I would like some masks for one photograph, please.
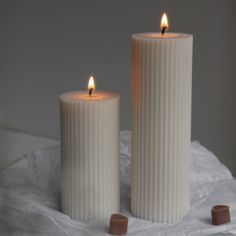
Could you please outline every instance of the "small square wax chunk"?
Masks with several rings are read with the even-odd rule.
[[[217,205],[213,206],[213,207],[211,211],[212,217],[212,224],[214,225],[218,225],[225,224],[229,222],[230,222],[230,217],[229,206],[223,205]]]
[[[128,223],[128,217],[118,214],[112,214],[110,220],[109,234],[114,235],[125,235],[127,233]]]

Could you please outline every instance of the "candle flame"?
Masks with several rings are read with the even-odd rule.
[[[95,91],[95,85],[93,76],[90,76],[88,84],[89,95],[90,94],[91,96],[91,93],[94,89]]]
[[[161,24],[161,28],[163,32],[164,35],[164,32],[167,28],[168,30],[168,21],[166,13],[164,13],[162,17]]]

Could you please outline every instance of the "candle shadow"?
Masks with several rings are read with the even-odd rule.
[[[212,221],[210,217],[206,217],[208,218],[202,218],[201,221],[208,225],[212,225]]]

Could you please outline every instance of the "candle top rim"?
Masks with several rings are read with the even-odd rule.
[[[163,35],[159,32],[146,32],[142,33],[137,33],[132,35],[132,39],[143,39],[154,40],[171,39],[177,39],[193,37],[193,35],[186,33],[181,33],[167,32],[164,34]]]
[[[61,95],[60,95],[59,99],[63,101],[79,102],[84,101],[86,102],[87,100],[88,102],[95,101],[93,102],[99,101],[110,100],[115,99],[120,97],[118,93],[114,92],[107,91],[103,91],[95,90],[90,97],[88,91],[73,91],[65,93]]]

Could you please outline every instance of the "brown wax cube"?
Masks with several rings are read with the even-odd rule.
[[[219,225],[224,224],[230,222],[230,219],[229,206],[223,205],[217,205],[213,206],[213,207],[211,211],[212,217],[212,224],[215,225]]]
[[[109,234],[114,235],[125,235],[127,233],[128,223],[128,217],[118,214],[112,214],[110,220]]]

